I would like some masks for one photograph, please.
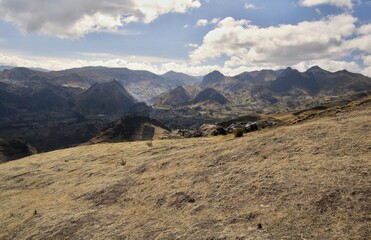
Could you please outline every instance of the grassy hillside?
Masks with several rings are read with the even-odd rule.
[[[102,144],[74,148],[37,155],[0,165],[0,239],[50,238],[99,239],[368,239],[371,235],[371,105],[369,101],[349,108],[339,109],[332,114],[326,114],[288,126],[251,133],[237,139],[231,136],[200,139],[154,141],[152,145],[145,142]]]

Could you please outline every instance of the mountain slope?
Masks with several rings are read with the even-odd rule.
[[[142,142],[94,145],[74,148],[32,156],[16,162],[11,162],[0,165],[0,203],[1,239],[51,238],[102,239],[252,239],[368,239],[371,233],[369,228],[371,209],[369,201],[371,196],[369,147],[371,143],[371,103],[364,102],[351,111],[339,110],[336,114],[298,124],[250,134],[238,139],[228,137],[163,141],[154,141],[152,147]]]
[[[200,79],[197,77],[190,76],[186,74],[173,71],[170,71],[160,76],[162,77],[167,80],[167,81],[173,85],[192,85],[196,84],[200,82]]]
[[[136,100],[122,87],[120,83],[115,80],[110,82],[95,84],[86,91],[82,93],[76,97],[76,104],[79,109],[84,112],[91,113],[99,114],[108,113],[114,113],[118,114],[128,112],[131,107],[136,103]]]
[[[183,86],[177,86],[177,87],[169,91],[162,94],[154,99],[155,105],[160,106],[174,106],[172,107],[181,106],[187,104],[191,100],[191,96]]]
[[[282,70],[275,71],[271,70],[262,70],[260,71],[244,72],[240,74],[233,77],[235,79],[242,80],[240,81],[245,81],[256,84],[264,84],[265,82],[269,82],[275,80],[282,72]]]
[[[129,91],[133,95],[141,101],[148,100],[157,95],[169,89],[173,86],[172,83],[167,81],[162,77],[148,71],[132,70],[125,68],[92,67],[77,68],[60,71],[42,72],[20,67],[0,72],[0,82],[11,84],[20,88],[22,87],[33,88],[35,83],[47,83],[59,86],[77,88],[85,90],[96,83],[100,83],[109,82],[115,79]]]
[[[298,71],[291,68],[287,68],[277,79],[270,84],[270,89],[274,91],[274,92],[278,92],[284,94],[286,94],[292,90],[300,89],[301,90],[305,91],[305,92],[313,95],[317,94],[320,90],[320,85],[312,75],[303,74]]]
[[[315,66],[302,73],[294,69],[288,68],[274,81],[270,84],[269,88],[275,92],[282,94],[290,94],[292,90],[300,90],[311,95],[316,95],[320,93],[328,95],[337,95],[351,91],[362,91],[371,89],[371,78],[369,78],[360,74],[351,73],[345,70],[336,72],[329,72],[317,66]]]
[[[194,104],[208,101],[213,102],[214,102],[224,105],[222,104],[226,104],[228,101],[224,96],[214,89],[212,88],[206,88],[200,92],[192,99],[192,103]]]
[[[225,76],[221,73],[220,72],[215,70],[215,71],[212,72],[204,76],[202,81],[201,84],[202,87],[208,87],[212,86],[217,83],[223,80],[224,80]]]

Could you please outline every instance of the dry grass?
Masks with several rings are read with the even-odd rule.
[[[91,146],[85,146],[37,155],[0,165],[0,223],[0,239],[48,238],[53,239],[213,239],[369,239],[371,226],[371,108],[368,104],[356,107],[353,111],[338,112],[335,116],[325,117],[290,126],[250,133],[241,138],[235,139],[231,136],[202,139],[171,140],[155,141],[151,148],[141,142],[133,143],[102,144]]]

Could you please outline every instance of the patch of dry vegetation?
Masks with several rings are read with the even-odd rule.
[[[80,147],[47,153],[0,165],[0,223],[0,239],[49,238],[104,239],[370,239],[371,217],[371,106],[366,103],[354,107],[353,111],[340,111],[333,115],[307,121],[303,123],[246,134],[245,137],[235,139],[231,136],[202,139],[169,140],[157,141],[150,148],[142,142],[107,144]]]

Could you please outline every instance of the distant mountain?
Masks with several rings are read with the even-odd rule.
[[[211,101],[209,102],[214,102],[224,105],[222,104],[226,104],[228,101],[224,96],[214,89],[212,88],[206,88],[200,92],[193,98],[191,102],[194,104],[204,102]]]
[[[54,84],[60,85],[66,87],[74,88],[87,89],[95,83],[96,83],[96,81],[92,79],[86,78],[88,77],[81,76],[75,73],[72,73],[72,74],[56,76],[56,77],[50,79],[50,83],[51,82]]]
[[[214,71],[204,76],[202,82],[201,81],[201,86],[204,87],[211,86],[211,85],[219,82],[225,79],[225,76],[221,73],[218,71]]]
[[[179,73],[174,71],[170,71],[162,75],[161,76],[173,85],[193,85],[197,84],[201,82],[201,79],[198,77],[189,76],[189,75],[183,73]]]
[[[132,70],[125,68],[90,67],[78,68],[60,71],[42,72],[24,68],[17,68],[0,72],[0,82],[10,84],[14,86],[14,88],[30,88],[35,87],[35,83],[40,84],[47,82],[54,85],[74,88],[78,88],[83,90],[87,89],[96,83],[102,83],[111,81],[115,79],[129,91],[136,98],[141,101],[146,101],[170,89],[174,85],[162,77],[147,71],[142,71]]]
[[[0,66],[0,71],[14,69],[12,68],[16,68],[16,66]],[[42,68],[29,68],[29,69],[37,71],[46,72],[50,71],[49,70]]]
[[[7,70],[14,68],[14,66],[7,66],[3,65],[1,66],[0,67],[0,71]]]
[[[303,73],[293,69],[288,68],[274,81],[270,84],[269,88],[274,92],[281,94],[289,94],[293,91],[297,91],[298,90],[311,95],[316,95],[320,93],[334,95],[340,94],[351,91],[362,91],[371,89],[371,79],[360,74],[351,73],[345,70],[336,72],[331,72],[324,70],[317,66],[314,66]]]
[[[60,76],[74,74],[84,77],[87,79],[94,79],[98,82],[107,82],[115,79],[121,83],[124,82],[137,82],[151,80],[159,82],[163,82],[163,78],[155,74],[148,71],[138,70],[131,70],[127,68],[119,68],[97,67],[84,67],[82,68],[77,68],[64,70],[60,71],[52,72],[51,73],[56,76]]]
[[[97,83],[92,86],[87,90],[76,97],[76,105],[79,110],[83,112],[89,113],[102,114],[109,114],[111,113],[120,114],[129,112],[130,108],[137,102],[122,86],[118,81],[114,80],[114,81],[102,83]]]
[[[166,91],[172,87],[171,83],[167,82],[164,78],[148,71],[132,70],[125,68],[92,67],[86,67],[82,68],[70,69],[62,71],[52,72],[55,77],[67,76],[71,74],[75,74],[82,78],[89,84],[99,83],[111,81],[113,79],[117,80],[133,96],[140,101],[148,101],[152,98]],[[77,85],[81,83],[77,78],[74,84],[71,80],[69,84],[73,84]]]
[[[273,70],[262,70],[260,71],[244,72],[240,74],[233,77],[235,79],[242,80],[240,81],[245,81],[256,84],[262,84],[275,80],[278,76],[282,74],[282,70],[275,71]]]
[[[320,89],[320,86],[313,75],[300,73],[300,72],[291,68],[286,68],[283,72],[277,79],[270,84],[270,89],[275,92],[283,93],[287,93],[291,90],[295,89],[299,89],[305,91],[310,94],[313,95],[318,93]]]
[[[11,68],[13,69],[3,71],[2,76],[0,76],[4,79],[19,81],[30,81],[33,76],[34,75],[38,72],[27,68],[21,67],[14,67],[16,68]]]
[[[183,86],[177,86],[177,87],[167,92],[162,94],[154,100],[155,104],[155,105],[160,106],[174,106],[172,107],[181,106],[186,104],[191,100],[191,96]]]

